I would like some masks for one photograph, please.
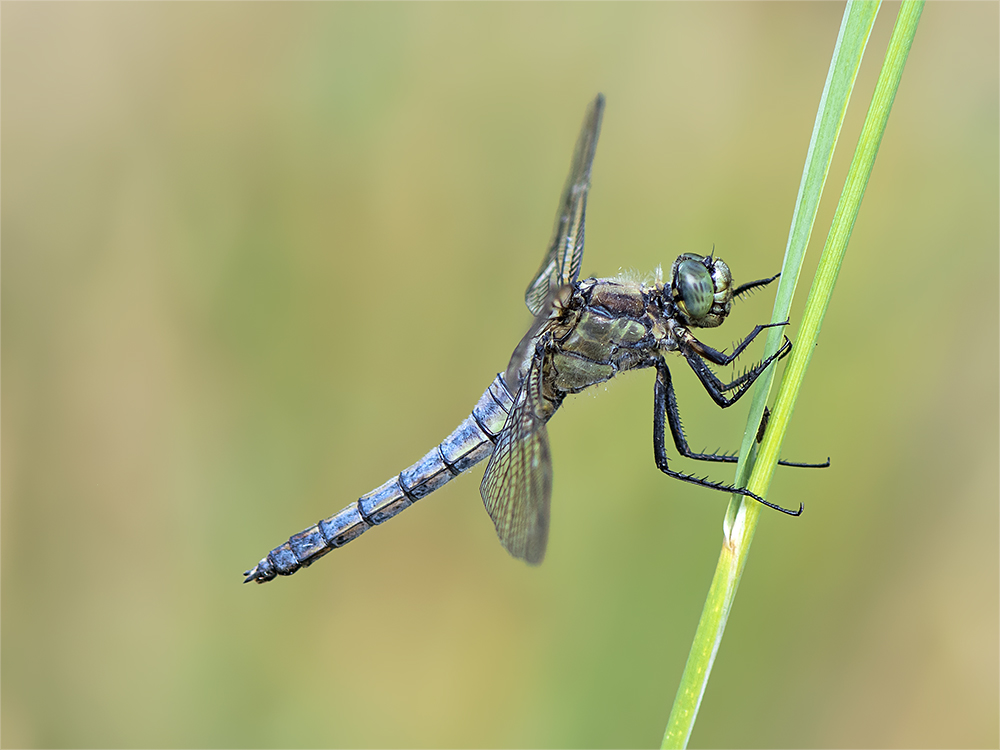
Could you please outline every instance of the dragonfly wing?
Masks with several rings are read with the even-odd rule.
[[[546,297],[528,330],[515,348],[505,372],[505,380],[511,392],[516,392],[524,381],[530,368],[535,365],[537,347],[540,338],[546,336],[546,326],[555,318],[554,311],[558,299],[561,305],[573,291],[570,287],[552,289]]]
[[[548,251],[538,273],[526,291],[525,300],[530,311],[537,316],[540,312],[551,290],[575,282],[579,276],[584,246],[584,232],[586,201],[590,185],[591,169],[595,153],[604,107],[604,97],[599,93],[588,108],[582,129],[577,142],[570,171],[562,196],[554,234]]]
[[[533,354],[529,354],[537,344],[536,338],[544,325],[548,322],[548,315],[539,315],[533,321],[529,329],[521,339],[513,352],[504,375],[505,382],[511,391],[519,389],[533,361]]]
[[[515,401],[515,405],[498,437],[481,485],[481,493],[487,510],[494,523],[501,542],[510,554],[531,564],[539,564],[543,559],[547,543],[552,477],[551,462],[546,427],[545,404],[541,394],[541,358],[536,356]]]

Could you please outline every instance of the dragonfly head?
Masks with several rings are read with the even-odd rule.
[[[674,307],[687,326],[709,328],[719,326],[730,312],[733,296],[731,272],[726,263],[718,258],[701,256],[693,253],[684,253],[677,257],[672,266],[670,278],[670,293]]]

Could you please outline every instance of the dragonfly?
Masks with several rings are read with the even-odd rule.
[[[731,365],[764,329],[788,325],[788,321],[758,325],[727,354],[698,340],[692,330],[718,327],[724,322],[735,300],[776,280],[778,275],[735,286],[728,265],[720,258],[683,252],[673,262],[667,280],[659,268],[648,282],[622,277],[579,279],[584,247],[585,215],[593,162],[605,105],[600,94],[589,104],[560,202],[554,234],[540,268],[524,295],[534,320],[514,350],[506,370],[498,374],[460,425],[420,460],[333,515],[290,537],[244,574],[246,582],[262,583],[292,574],[388,520],[479,463],[489,459],[479,490],[502,544],[511,555],[537,566],[543,559],[547,545],[552,489],[551,458],[546,424],[566,398],[630,370],[654,368],[654,455],[657,468],[669,477],[706,488],[747,497],[791,516],[802,512],[781,507],[744,488],[675,470],[669,465],[665,445],[666,428],[680,456],[704,462],[736,463],[734,454],[691,451],[682,425],[668,364],[670,353],[683,357],[716,405],[725,409],[737,402],[768,367],[788,354],[792,345],[786,335],[777,351],[754,364],[729,382],[724,382],[709,367]],[[780,461],[783,466],[828,467],[829,460],[821,465]]]

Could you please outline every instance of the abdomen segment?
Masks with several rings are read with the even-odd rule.
[[[469,416],[444,440],[420,460],[381,486],[363,496],[334,515],[299,533],[271,551],[252,569],[246,572],[245,582],[265,583],[280,575],[289,575],[311,564],[329,552],[360,536],[364,531],[389,519],[468,469],[491,455],[496,437],[505,425],[513,400],[505,385],[502,375],[498,375],[481,397]]]

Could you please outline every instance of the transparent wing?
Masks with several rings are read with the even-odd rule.
[[[546,404],[541,395],[541,358],[536,356],[515,401],[515,406],[498,438],[481,485],[481,492],[486,508],[494,523],[501,542],[510,554],[531,564],[539,564],[543,559],[547,543],[552,477],[545,413]]]
[[[505,372],[505,381],[512,392],[518,390],[525,379],[529,368],[533,366],[539,337],[546,336],[544,328],[551,321],[554,302],[559,295],[560,288],[555,288],[547,295],[528,330],[515,348]]]
[[[551,289],[573,283],[579,276],[583,256],[586,201],[590,184],[591,170],[600,129],[604,106],[604,97],[599,93],[589,106],[576,146],[569,176],[565,185],[552,241],[538,273],[526,291],[525,300],[530,311],[537,317]]]

